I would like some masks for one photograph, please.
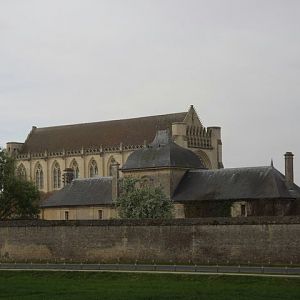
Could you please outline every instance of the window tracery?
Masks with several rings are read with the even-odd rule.
[[[74,179],[80,178],[79,177],[79,167],[75,159],[74,159],[71,164],[70,168],[73,169]]]
[[[41,190],[44,188],[44,178],[42,166],[41,166],[39,162],[36,166],[35,173],[35,184],[38,189]]]
[[[55,189],[59,189],[61,186],[61,170],[59,165],[57,162],[54,164],[53,171],[53,188]]]
[[[98,174],[98,167],[96,161],[93,159],[90,164],[89,171],[89,177],[92,177],[90,178],[97,176]]]

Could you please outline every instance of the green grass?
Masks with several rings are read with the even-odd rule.
[[[119,273],[67,272],[0,271],[0,299],[26,299],[30,300],[41,299],[173,299],[203,299],[207,300],[216,299],[244,300],[269,299],[295,300],[300,299],[300,279],[286,278],[253,277],[235,276],[221,276],[157,274]]]

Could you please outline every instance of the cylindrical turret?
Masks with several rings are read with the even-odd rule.
[[[211,132],[213,139],[212,137],[213,144],[212,146],[217,149],[217,168],[219,169],[224,168],[222,158],[222,148],[221,131],[221,127],[214,126],[206,128]]]

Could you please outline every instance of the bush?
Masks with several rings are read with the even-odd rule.
[[[121,192],[119,197],[115,202],[120,218],[135,219],[168,219],[172,217],[173,208],[173,204],[171,200],[167,198],[161,187],[154,187],[150,186],[142,187],[141,188],[139,180],[134,178],[129,177],[123,179],[121,186]]]

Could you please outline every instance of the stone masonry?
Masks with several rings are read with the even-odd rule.
[[[87,221],[0,221],[0,261],[55,261],[124,262],[152,262],[193,263],[262,263],[300,263],[300,216],[296,217],[282,217],[244,218],[186,219],[162,221],[148,220],[139,221],[119,220]]]

